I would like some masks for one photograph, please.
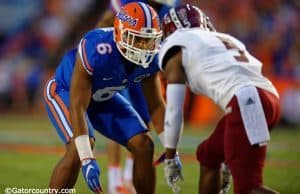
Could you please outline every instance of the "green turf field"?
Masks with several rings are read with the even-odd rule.
[[[48,183],[51,172],[54,166],[59,159],[63,147],[55,132],[47,118],[43,116],[8,116],[2,115],[0,119],[0,194],[4,194],[5,187],[32,188],[47,188]],[[300,128],[296,129],[291,129],[280,127],[275,130],[271,135],[271,142],[269,146],[265,171],[265,180],[266,184],[285,194],[300,194]],[[197,130],[192,127],[187,127],[184,132],[180,147],[183,163],[185,181],[181,185],[183,194],[190,194],[197,193],[198,170],[198,165],[193,157],[194,150],[195,145],[209,134],[209,129],[205,129]],[[101,167],[101,180],[106,189],[107,167],[107,160],[105,154],[105,139],[97,134],[96,151],[97,160]],[[158,176],[157,181],[157,194],[172,194],[171,190],[167,187],[162,175],[162,167],[158,167],[157,172]],[[76,188],[76,193],[85,194],[90,193],[80,175]],[[162,149],[158,142],[157,138],[153,136],[156,143],[156,156],[158,156]]]

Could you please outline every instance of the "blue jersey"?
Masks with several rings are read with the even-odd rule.
[[[111,6],[112,10],[116,13],[117,12],[121,9],[122,6],[128,3],[134,2],[138,2],[135,0],[111,0]],[[167,5],[163,5],[158,9],[160,10],[156,10],[157,13],[160,19],[160,21],[167,12],[168,12],[171,7]],[[180,0],[176,0],[175,6],[174,7],[178,6],[179,4],[180,6]],[[146,0],[139,0],[139,2],[142,2],[147,4],[149,2]]]
[[[72,50],[67,53],[62,60],[55,73],[55,78],[48,81],[45,87],[44,94],[45,103],[48,114],[60,137],[64,143],[68,143],[73,137],[73,131],[69,117],[70,99],[70,90],[71,80],[76,58],[80,57],[83,67],[92,78],[92,92],[91,101],[86,113],[86,119],[89,130],[89,135],[94,138],[93,129],[98,131],[105,136],[125,146],[130,138],[140,133],[147,131],[145,123],[149,122],[148,113],[143,100],[143,95],[139,93],[141,80],[159,71],[157,56],[148,68],[144,68],[128,61],[120,53],[113,39],[113,28],[100,28],[89,32],[80,41],[78,48]],[[140,110],[133,107],[128,100],[117,92],[126,88],[133,88],[135,100],[138,104],[138,107],[142,107]]]
[[[155,58],[149,66],[148,68],[144,68],[128,61],[121,55],[113,39],[113,28],[98,28],[87,33],[81,40],[77,49],[72,50],[66,54],[56,71],[55,75],[55,79],[58,85],[57,87],[69,90],[73,70],[76,58],[76,53],[78,52],[84,68],[89,75],[92,76],[92,99],[96,102],[108,100],[118,91],[136,85],[143,79],[159,71],[157,56]]]

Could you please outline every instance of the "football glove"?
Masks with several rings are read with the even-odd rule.
[[[176,154],[175,158],[171,159],[165,159],[164,161],[165,165],[164,170],[164,176],[169,187],[170,186],[172,189],[173,193],[177,194],[178,193],[179,193],[181,189],[177,184],[178,180],[183,181],[184,179],[182,173],[182,165],[180,159],[179,161],[179,156],[180,155]]]
[[[82,172],[85,180],[89,188],[94,192],[99,194],[103,191],[102,188],[101,184],[99,180],[100,173],[100,169],[95,159],[86,159],[82,161]]]

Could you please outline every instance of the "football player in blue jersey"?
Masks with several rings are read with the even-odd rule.
[[[130,193],[135,193],[134,189],[132,185],[132,178],[133,160],[132,156],[128,154],[125,161],[123,173],[120,165],[121,161],[121,149],[120,145],[113,141],[108,141],[107,146],[108,152],[108,160],[109,164],[108,169],[108,186],[109,194]],[[151,120],[148,112],[146,103],[142,93],[140,84],[136,84],[135,86],[123,90],[119,93],[123,96],[130,102],[140,115],[144,121],[148,126],[151,126]],[[98,23],[96,27],[105,27],[113,25],[114,16],[121,8],[124,4],[131,2],[138,2],[135,0],[111,0],[110,5],[110,9],[107,9]],[[141,2],[147,3],[155,9],[158,14],[160,19],[167,13],[170,8],[180,5],[180,0],[152,0],[148,1],[142,0]],[[157,131],[160,129],[155,129],[158,135],[162,140],[163,135],[162,131]]]
[[[93,128],[110,139],[126,147],[133,155],[134,159],[133,182],[138,194],[153,194],[155,190],[155,171],[152,164],[153,158],[153,142],[147,134],[148,129],[142,118],[128,101],[117,92],[129,87],[133,87],[141,82],[143,91],[151,117],[152,122],[158,131],[163,131],[163,118],[165,107],[161,94],[159,81],[157,73],[159,69],[156,56],[162,33],[160,29],[158,16],[152,7],[142,2],[126,4],[115,16],[114,28],[98,28],[87,33],[81,40],[77,48],[72,50],[65,55],[56,71],[53,79],[49,80],[45,87],[44,94],[48,114],[60,137],[66,145],[66,153],[54,169],[50,182],[50,187],[60,189],[74,187],[81,166],[84,178],[90,189],[96,193],[103,192],[99,179],[100,171],[92,151],[95,139],[93,133]]]

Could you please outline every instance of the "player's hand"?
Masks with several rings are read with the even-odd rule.
[[[166,152],[165,152],[161,154],[158,159],[153,162],[154,167],[155,166],[158,166],[163,163],[164,163],[164,162],[166,158]],[[179,163],[181,163],[179,154],[180,153],[176,152],[175,159],[178,160]]]
[[[183,181],[184,179],[182,173],[182,165],[180,159],[179,161],[179,156],[177,153],[173,159],[165,159],[164,163],[165,163],[164,171],[164,175],[168,185],[172,188],[172,190],[175,194],[179,193],[181,189],[177,184],[178,180]]]
[[[82,172],[85,180],[89,188],[94,192],[99,194],[103,191],[99,179],[100,173],[100,169],[95,159],[86,159],[82,161]]]

